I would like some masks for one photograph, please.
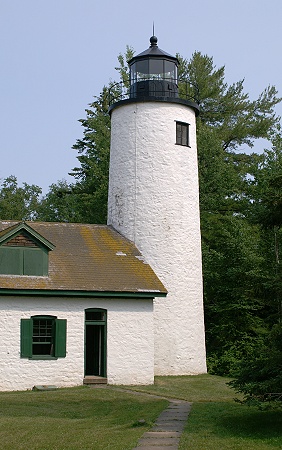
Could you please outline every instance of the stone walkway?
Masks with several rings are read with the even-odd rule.
[[[180,437],[186,423],[191,407],[192,403],[174,399],[170,401],[168,408],[163,411],[157,419],[154,425],[150,431],[144,433],[142,437],[139,440],[137,446],[134,450],[173,450],[177,450],[179,445]]]

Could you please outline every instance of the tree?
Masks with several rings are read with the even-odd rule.
[[[281,227],[282,223],[282,138],[280,125],[278,125],[271,136],[271,142],[272,146],[270,150],[265,150],[258,161],[253,171],[254,173],[254,178],[252,184],[254,188],[252,193],[255,198],[256,202],[254,210],[255,219],[259,222],[266,228]]]
[[[127,45],[125,54],[119,53],[118,58],[119,66],[115,67],[115,71],[116,69],[119,74],[120,80],[126,87],[129,87],[129,67],[127,63],[134,55],[134,49],[131,47]]]
[[[51,185],[48,192],[41,200],[38,209],[37,220],[55,222],[81,222],[79,198],[75,192],[75,188],[73,184],[68,184],[64,179]]]
[[[267,275],[267,283],[265,283],[265,288],[271,301],[270,304],[275,306],[276,314],[272,313],[272,317],[277,318],[274,323],[278,322],[282,323],[282,278],[281,255],[282,233],[282,138],[280,126],[278,126],[272,137],[272,148],[264,152],[261,156],[259,163],[255,168],[252,184],[253,206],[250,218],[253,222],[260,224],[263,236],[265,260],[265,272]]]
[[[253,352],[241,361],[236,378],[228,384],[237,391],[244,394],[244,398],[242,402],[248,405],[253,405],[263,409],[275,408],[282,409],[282,325],[278,324],[272,328],[270,333],[262,344],[256,347]]]
[[[222,141],[223,150],[233,150],[244,144],[253,147],[253,139],[262,138],[269,138],[274,127],[279,121],[274,109],[275,105],[281,101],[277,96],[277,91],[274,86],[267,87],[259,96],[257,100],[250,101],[248,94],[244,92],[244,80],[241,80],[229,86],[225,81],[225,67],[223,66],[218,69],[214,66],[213,58],[203,55],[199,52],[195,52],[189,62],[178,54],[180,62],[179,72],[181,81],[189,80],[195,88],[194,95],[198,100],[200,108],[199,120],[216,129]]]
[[[260,228],[246,223],[245,219],[239,216],[212,214],[207,222],[202,236],[203,244],[204,297],[206,330],[207,353],[210,372],[222,375],[234,375],[238,361],[256,345],[261,336],[267,332],[263,319],[264,302],[261,293],[261,284],[264,277],[263,272],[263,258],[258,249],[260,238]]]
[[[263,256],[263,275],[259,278],[263,301],[263,321],[266,332],[260,339],[259,345],[255,345],[252,352],[248,352],[237,367],[235,380],[229,384],[237,391],[244,394],[243,404],[256,405],[260,408],[282,408],[282,299],[281,295],[282,285],[281,258],[280,254],[281,244],[282,206],[282,139],[280,125],[272,135],[272,148],[266,151],[255,161],[252,172],[250,196],[252,203],[248,216],[249,222],[255,223],[260,229],[260,251]]]
[[[30,185],[24,182],[22,187],[18,186],[17,178],[11,175],[3,180],[0,189],[0,218],[7,220],[34,220],[37,218],[37,214],[39,203],[39,197],[42,192],[41,188],[35,185]]]
[[[74,188],[75,193],[79,199],[79,213],[82,221],[92,223],[105,223],[107,214],[108,171],[109,170],[110,136],[110,118],[108,112],[109,105],[108,100],[108,90],[105,86],[100,95],[90,104],[90,108],[86,109],[86,119],[79,120],[84,128],[84,135],[83,139],[79,139],[73,147],[80,154],[77,158],[81,167],[75,167],[71,173],[77,181]]]
[[[261,251],[261,231],[258,225],[247,220],[253,201],[252,197],[251,174],[259,158],[256,153],[248,154],[242,151],[242,145],[253,146],[256,138],[269,138],[279,119],[276,115],[274,107],[280,100],[274,87],[269,87],[254,101],[249,101],[249,96],[245,93],[243,80],[228,86],[225,80],[225,67],[215,68],[212,58],[195,51],[190,61],[179,57],[181,63],[179,72],[181,81],[191,80],[193,86],[191,95],[199,98],[200,110],[197,125],[201,219],[206,328],[208,361],[210,370],[224,375],[233,373],[237,363],[256,343],[267,331],[264,321],[265,309],[265,290],[262,285],[265,278],[263,270],[264,257]]]
[[[86,110],[86,119],[79,119],[84,129],[83,134],[83,138],[78,140],[73,146],[73,149],[78,151],[78,159],[80,166],[73,169],[71,174],[76,179],[76,183],[73,187],[73,192],[78,200],[77,204],[79,212],[79,216],[83,222],[98,223],[106,223],[107,217],[108,174],[109,168],[110,142],[110,126],[109,105],[109,89],[111,88],[112,95],[118,98],[121,92],[119,83],[111,82],[107,87],[105,86],[100,94],[89,106]],[[128,66],[126,62],[131,59],[134,53],[132,48],[127,46],[125,55],[120,54],[118,57],[119,65],[116,69],[119,73],[120,79],[124,85],[128,86],[129,78]]]

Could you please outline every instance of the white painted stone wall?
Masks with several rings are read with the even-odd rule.
[[[185,105],[163,102],[136,102],[113,108],[111,120],[111,149],[108,212],[108,224],[135,243],[166,287],[168,291],[167,299],[155,299],[154,305],[155,329],[155,373],[161,375],[196,374],[206,372],[202,279],[201,245],[200,236],[198,176],[195,115],[193,109]],[[176,145],[176,121],[190,123],[190,147]]]
[[[153,300],[129,299],[109,299],[45,298],[0,296],[0,390],[22,390],[31,389],[35,385],[55,385],[59,387],[82,385],[84,374],[84,312],[86,308],[103,308],[107,310],[107,375],[109,384],[152,384],[154,379],[153,319]],[[34,360],[20,357],[20,319],[42,314],[56,316],[60,319],[67,319],[67,357],[54,360]]]

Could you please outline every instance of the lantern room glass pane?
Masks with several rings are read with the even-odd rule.
[[[133,69],[135,73],[134,74],[134,78],[133,76],[134,81],[140,81],[145,80],[149,78],[149,64],[148,60],[142,60],[137,62],[136,62]]]
[[[166,61],[165,59],[164,64],[164,79],[177,80],[177,68],[176,64],[170,61]]]
[[[149,70],[149,61],[147,60],[142,60],[137,62],[136,63],[136,71],[140,73],[141,74],[148,74]]]
[[[130,71],[130,76],[131,84],[141,81],[148,80],[168,80],[173,82],[177,82],[177,67],[175,63],[164,59],[160,59],[148,58],[149,59],[137,61],[131,66]]]
[[[164,66],[164,60],[160,59],[156,60],[157,59],[149,59],[149,69],[150,77],[153,78],[161,79],[163,78]]]

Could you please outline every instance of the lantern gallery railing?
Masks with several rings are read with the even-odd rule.
[[[199,92],[197,88],[194,84],[187,81],[181,82],[183,81],[171,80],[146,79],[129,85],[122,82],[116,83],[111,86],[109,90],[109,104],[110,106],[120,101],[130,99],[147,99],[154,98],[158,99],[165,98],[163,99],[176,98],[194,102],[199,105]]]

